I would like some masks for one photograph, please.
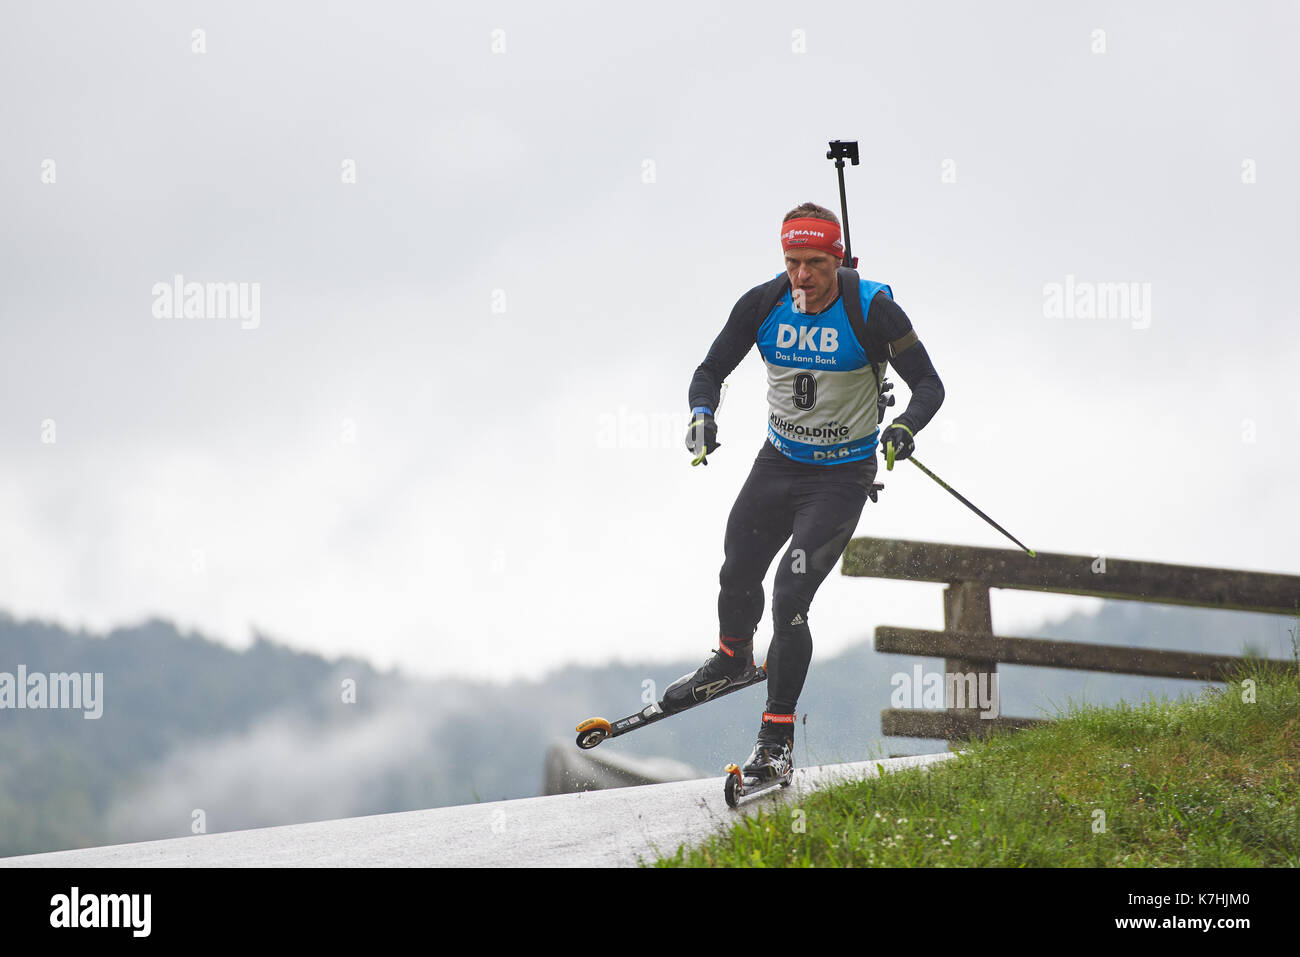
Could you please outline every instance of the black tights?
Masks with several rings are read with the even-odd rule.
[[[720,573],[719,622],[722,636],[751,640],[764,608],[763,580],[774,557],[788,539],[791,543],[776,572],[772,605],[774,631],[766,662],[768,674],[768,712],[793,714],[811,661],[812,641],[808,623],[809,607],[818,588],[837,562],[855,530],[876,472],[876,458],[833,465],[809,465],[793,462],[766,442],[730,512],[725,539],[725,559]]]

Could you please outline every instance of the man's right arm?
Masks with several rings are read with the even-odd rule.
[[[758,286],[745,293],[736,303],[723,329],[712,344],[704,361],[697,367],[689,387],[689,400],[692,411],[697,408],[707,408],[711,412],[716,411],[722,382],[736,367],[756,342],[758,327],[762,319],[757,313],[763,286]]]

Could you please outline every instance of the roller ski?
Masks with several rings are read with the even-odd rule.
[[[709,660],[698,670],[680,678],[669,686],[660,700],[640,711],[612,723],[601,717],[590,718],[577,725],[577,746],[582,749],[594,748],[606,739],[629,733],[686,710],[765,681],[768,676],[764,667],[755,665],[752,652],[752,640],[740,642],[723,638]]]
[[[782,715],[765,713],[757,744],[743,767],[732,764],[727,765],[724,789],[724,797],[729,807],[736,808],[742,802],[777,787],[788,787],[791,783],[794,771],[793,760],[793,742],[794,714]]]

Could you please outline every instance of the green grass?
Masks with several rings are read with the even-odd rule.
[[[656,866],[977,867],[1131,866],[1136,867],[1296,867],[1300,859],[1300,666],[1257,665],[1234,677],[1224,688],[1207,688],[1200,697],[1105,709],[1070,705],[1052,724],[961,745],[968,752],[926,769],[905,770],[808,794],[795,804],[775,804],[697,848],[681,848]],[[1255,681],[1254,702],[1244,702],[1246,677]]]

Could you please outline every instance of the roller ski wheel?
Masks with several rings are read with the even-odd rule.
[[[726,765],[727,776],[724,787],[724,797],[728,807],[735,808],[739,806],[740,793],[743,789],[743,779],[740,769],[735,763]]]
[[[576,742],[578,747],[585,750],[594,748],[612,734],[612,728],[610,722],[602,718],[596,717],[586,720],[577,726],[576,731],[578,732]]]

